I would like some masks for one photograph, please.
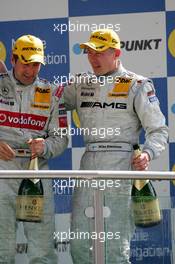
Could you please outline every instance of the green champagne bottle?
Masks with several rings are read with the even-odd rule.
[[[150,227],[159,224],[161,220],[161,217],[159,203],[155,190],[150,180],[142,180],[138,179],[140,180],[134,180],[132,187],[131,195],[132,199],[132,203],[134,218],[135,224],[136,226],[145,227]],[[135,156],[140,156],[141,152],[139,145],[134,145],[133,147]]]
[[[41,179],[23,179],[21,183],[18,191],[18,195],[16,199],[16,218],[18,221],[33,222],[41,222],[43,217],[43,208],[44,202],[43,204],[44,194],[43,187]],[[32,159],[29,166],[29,170],[38,170],[38,158],[36,157]]]

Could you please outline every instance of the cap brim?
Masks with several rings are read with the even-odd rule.
[[[98,52],[104,51],[109,48],[109,46],[96,42],[88,42],[84,43],[81,43],[80,46],[81,49],[85,49],[85,48],[89,47],[96,51],[100,51]]]
[[[30,56],[30,58],[23,59],[22,56],[18,56],[20,61],[24,64],[29,64],[30,63],[37,62],[42,64],[45,65],[44,59],[43,56],[37,55],[32,55],[34,56]]]

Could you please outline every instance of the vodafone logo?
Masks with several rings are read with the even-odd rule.
[[[0,126],[6,126],[18,128],[23,128],[35,130],[42,130],[46,124],[47,118],[46,116],[42,116],[31,114],[24,113],[20,113],[5,111],[0,111]]]
[[[5,114],[1,113],[0,114],[0,123],[4,123],[6,121],[7,117]]]

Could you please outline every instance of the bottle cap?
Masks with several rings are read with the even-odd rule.
[[[133,147],[134,151],[135,150],[141,149],[140,148],[139,144],[134,144]]]

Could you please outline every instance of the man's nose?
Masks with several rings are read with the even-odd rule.
[[[29,66],[25,67],[25,73],[29,73],[27,74],[32,73],[33,69],[31,66],[32,65],[27,65]]]

